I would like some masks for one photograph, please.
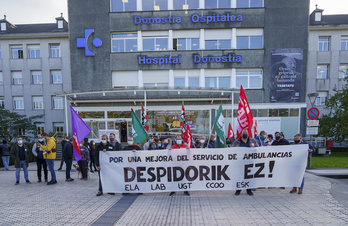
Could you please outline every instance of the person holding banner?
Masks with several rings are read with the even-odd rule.
[[[115,151],[114,146],[109,143],[108,140],[108,136],[106,135],[102,135],[102,138],[101,143],[98,144],[96,148],[95,156],[95,160],[98,171],[99,181],[99,190],[96,196],[100,196],[103,195],[102,184],[101,185],[100,173],[101,167],[100,169],[99,152],[102,151],[104,152],[109,151]],[[113,195],[116,193],[110,193],[109,194]]]
[[[259,146],[266,146],[266,143],[265,142],[267,137],[267,133],[263,130],[262,130],[259,135],[255,137],[256,140]]]
[[[149,134],[149,136],[148,141],[144,144],[143,148],[145,149],[143,150],[149,150],[149,147],[150,143],[154,141],[154,136],[151,134]]]
[[[200,136],[199,143],[200,144],[196,145],[196,148],[212,148],[212,146],[210,142],[208,146],[208,143],[205,136],[201,135],[203,136]]]
[[[289,141],[284,138],[283,139],[280,132],[275,132],[275,139],[272,144],[272,146],[281,145],[288,145],[290,144]]]
[[[172,145],[169,149],[169,150],[176,149],[185,148],[189,149],[189,147],[184,143],[181,135],[176,135],[175,140],[176,138],[176,144]],[[184,194],[188,196],[190,196],[190,193],[188,191],[184,191]],[[175,194],[175,192],[172,192],[168,195],[171,196]]]
[[[247,128],[246,128],[241,131],[241,138],[240,138],[233,143],[233,147],[257,147],[259,146],[255,139],[249,137],[249,133]],[[248,195],[253,196],[253,191],[252,193],[251,189],[246,189]],[[235,194],[236,196],[240,195],[241,190],[236,190]]]
[[[116,139],[116,135],[114,133],[110,133],[109,137],[110,139],[110,145],[114,146],[114,149],[117,150],[122,150],[122,146],[121,145]]]
[[[134,152],[137,150],[142,150],[138,145],[134,143],[134,141],[133,137],[128,137],[128,142],[127,140],[128,145],[123,148],[123,150],[132,150]]]
[[[312,153],[314,149],[312,145],[307,143],[307,142],[302,139],[302,134],[298,133],[299,134],[295,134],[294,139],[294,143],[292,143],[292,145],[303,144],[308,144],[309,146],[308,152]],[[302,181],[302,182],[298,190],[298,194],[302,194],[303,193],[304,181],[304,177]],[[297,187],[293,187],[293,189],[289,192],[292,193],[296,193],[297,191]]]

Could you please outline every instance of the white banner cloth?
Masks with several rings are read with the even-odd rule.
[[[230,190],[249,189],[261,187],[299,187],[303,179],[306,167],[308,154],[308,144],[302,145],[294,145],[248,148],[239,147],[219,149],[181,149],[146,151],[114,151],[100,152],[101,180],[103,188],[103,192],[126,193],[143,193],[158,192],[212,190]]]

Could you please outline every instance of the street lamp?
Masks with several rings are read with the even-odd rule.
[[[307,94],[308,97],[312,107],[313,107],[316,100],[319,94],[317,93],[311,93]]]

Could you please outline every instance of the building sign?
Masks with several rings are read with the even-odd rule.
[[[242,57],[238,55],[233,54],[229,54],[224,56],[200,56],[199,54],[195,54],[194,56],[193,54],[193,62],[196,63],[239,63],[242,61]],[[138,63],[139,65],[144,64],[150,65],[148,64],[150,64],[162,66],[160,65],[165,64],[181,64],[182,60],[182,58],[180,54],[179,56],[175,57],[172,56],[154,57],[138,56]]]
[[[235,15],[228,13],[224,15],[220,15],[219,13],[213,13],[212,15],[204,16],[205,15],[193,14],[190,20],[194,23],[204,23],[208,24],[212,22],[239,22],[243,21],[243,16],[241,15]],[[177,23],[181,23],[183,19],[179,16],[171,15],[166,16],[168,17],[146,17],[134,16],[134,23],[135,25],[142,24],[164,24],[168,23],[172,24]]]
[[[271,50],[271,58],[270,81],[270,102],[274,103],[281,102],[300,102],[301,94],[302,73],[303,55],[303,49],[294,48],[292,49],[275,49]]]

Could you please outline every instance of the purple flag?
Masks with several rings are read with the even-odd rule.
[[[81,158],[81,154],[79,146],[80,142],[92,131],[80,117],[73,108],[73,107],[70,106],[71,114],[72,125],[73,143],[74,156],[76,161],[78,162]]]

